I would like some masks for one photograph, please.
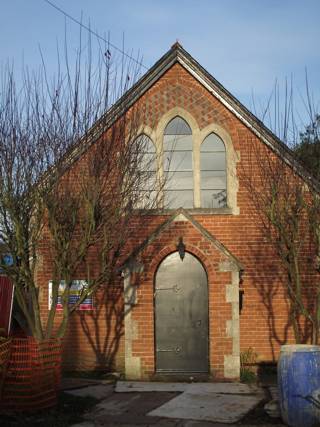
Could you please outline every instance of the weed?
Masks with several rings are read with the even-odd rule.
[[[256,363],[258,354],[252,349],[254,348],[249,347],[248,349],[240,353],[240,381],[246,383],[251,383],[256,381],[256,374],[254,370],[254,366]]]

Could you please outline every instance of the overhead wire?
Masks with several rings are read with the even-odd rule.
[[[127,53],[126,52],[109,41],[108,41],[103,37],[89,27],[78,20],[58,6],[51,1],[49,0],[42,0],[46,3],[61,13],[66,17],[86,30],[92,34],[99,39],[103,41],[116,50],[145,69],[148,69],[148,67],[144,65],[141,61],[139,61],[132,56]]]

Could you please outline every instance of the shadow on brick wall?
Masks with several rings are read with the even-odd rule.
[[[123,293],[123,286],[119,283],[103,286],[97,292],[95,296],[94,310],[85,312],[77,312],[78,322],[75,332],[79,337],[73,336],[71,340],[77,340],[81,342],[78,346],[80,359],[79,364],[80,369],[110,372],[116,370],[122,370],[124,362],[123,348],[124,322]]]
[[[286,272],[282,269],[280,260],[268,244],[263,243],[258,250],[256,247],[251,249],[252,259],[252,265],[255,265],[255,271],[251,273],[248,285],[252,284],[257,291],[260,297],[258,308],[261,303],[265,309],[263,312],[259,312],[259,317],[265,314],[267,325],[267,337],[271,353],[271,358],[270,362],[276,362],[279,354],[280,346],[294,342],[294,337],[292,321],[292,309],[289,302]],[[309,342],[312,334],[311,325],[301,315],[298,322],[301,339],[301,343]],[[307,307],[310,308],[314,305],[314,293],[310,292],[305,294],[305,302]],[[257,337],[265,338],[265,331],[257,331]],[[307,273],[308,258],[306,260],[306,275],[305,280],[308,280]],[[245,294],[249,293],[248,288],[244,285]],[[244,305],[251,302],[245,300],[246,295],[244,297]],[[253,319],[251,319],[253,330],[255,326]],[[250,315],[251,306],[247,314]],[[246,280],[244,275],[244,284]]]

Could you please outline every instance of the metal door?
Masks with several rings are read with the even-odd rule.
[[[201,263],[191,253],[186,253],[182,262],[178,252],[175,252],[166,257],[160,265],[155,277],[155,326],[156,366],[157,372],[208,372],[208,296],[207,275]]]

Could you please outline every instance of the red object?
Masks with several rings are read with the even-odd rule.
[[[5,376],[10,355],[10,349],[11,339],[1,340],[0,338],[0,401],[1,403],[2,395],[2,390]]]
[[[46,341],[40,342],[35,341],[31,336],[26,338],[12,338],[10,356],[4,382],[0,404],[0,410],[6,412],[34,411],[52,407],[57,403],[57,394],[61,378],[61,342],[57,339],[51,339]]]
[[[12,311],[13,298],[14,288],[8,277],[4,276],[0,276],[0,329],[4,329],[6,334],[8,335],[10,330],[11,317]]]

